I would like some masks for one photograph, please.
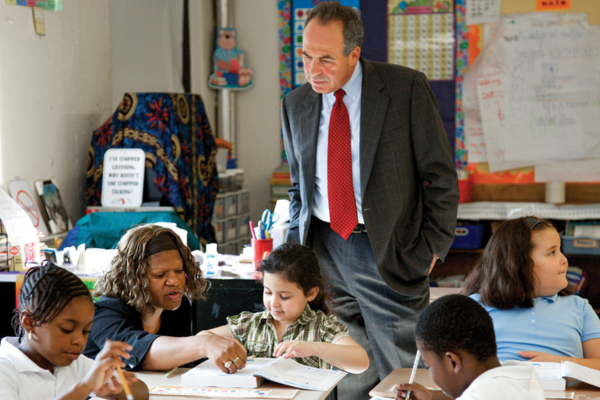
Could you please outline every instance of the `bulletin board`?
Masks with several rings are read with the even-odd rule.
[[[540,201],[544,201],[544,184],[535,184],[535,173],[533,167],[520,168],[493,173],[489,173],[489,165],[485,162],[467,162],[465,149],[458,146],[459,138],[457,133],[457,167],[467,168],[475,184],[474,191],[480,193],[480,198],[475,192],[473,197],[483,200],[494,200],[493,185],[497,186],[506,193],[499,195],[508,200],[517,200],[534,198]],[[587,13],[589,25],[600,25],[600,2],[593,0],[501,0],[501,13],[506,15],[511,14],[539,12],[548,11],[560,13]],[[595,184],[587,185],[567,184],[567,202],[574,202],[597,201],[600,195],[600,186]],[[472,25],[467,27],[468,31],[468,66],[472,65],[483,49],[484,35],[484,25]],[[521,188],[509,187],[514,184],[524,184]],[[487,188],[481,185],[492,185]],[[572,194],[570,199],[568,193]],[[464,145],[464,141],[460,144]]]
[[[495,173],[490,173],[486,163],[469,164],[467,160],[467,150],[465,144],[462,84],[469,67],[483,50],[483,25],[466,25],[466,0],[453,0],[454,34],[454,69],[452,79],[439,78],[435,80],[430,80],[430,85],[437,100],[440,113],[454,155],[457,169],[469,170],[475,179],[474,200],[509,201],[543,201],[543,184],[535,184],[534,172],[533,168],[523,168]],[[383,62],[389,62],[390,13],[394,0],[362,0],[360,9],[365,31],[362,54],[367,59]],[[589,24],[600,24],[600,0],[501,0],[501,14],[527,13],[545,10],[554,12],[587,13]],[[290,5],[294,0],[280,0],[280,34],[285,27],[286,13],[284,4]],[[577,198],[587,197],[582,193],[590,193],[591,186],[584,189],[569,189],[568,183],[567,194],[567,202],[569,202],[569,191],[577,192]],[[570,8],[560,10],[551,6],[558,1],[568,3]],[[430,3],[435,7],[436,0],[405,0],[404,3]],[[430,27],[432,17],[428,16],[426,21],[419,19],[420,26]],[[291,66],[281,64],[282,78],[291,70]],[[490,188],[495,185],[502,186],[503,193],[499,196]],[[282,96],[292,85],[285,86],[282,79]],[[526,184],[519,189],[510,187],[516,183]],[[600,197],[600,184],[597,189],[591,190]],[[281,53],[280,60],[285,60],[285,53]],[[478,189],[482,193],[478,199],[477,193]]]

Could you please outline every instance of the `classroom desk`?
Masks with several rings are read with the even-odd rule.
[[[372,396],[395,398],[395,394],[392,389],[395,384],[404,383],[408,383],[412,369],[410,368],[402,368],[393,371],[369,393]],[[567,389],[565,393],[574,392],[573,400],[600,400],[600,388],[595,387],[584,383],[580,383]],[[427,387],[438,387],[433,382],[427,369],[418,369],[415,378],[415,382]]]
[[[174,375],[169,378],[165,378],[165,372],[152,372],[144,371],[135,373],[136,377],[140,380],[146,383],[149,389],[154,386],[166,386],[181,387],[181,375],[187,371],[187,368],[179,368]],[[298,389],[298,393],[293,400],[324,400],[331,391],[324,392],[322,391],[313,391]],[[192,399],[196,400],[209,399],[207,398],[199,397],[177,396],[150,396],[150,400],[173,400]],[[266,383],[272,388],[296,389],[281,385],[273,383]],[[264,388],[264,384],[261,388]]]

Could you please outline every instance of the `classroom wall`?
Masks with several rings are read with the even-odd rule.
[[[46,37],[39,36],[34,32],[31,7],[5,5],[4,1],[0,2],[0,186],[7,191],[7,182],[17,176],[28,180],[33,190],[33,182],[38,179],[55,177],[57,181],[68,213],[72,220],[82,216],[84,209],[83,199],[88,151],[92,129],[98,126],[111,111],[111,78],[109,24],[109,0],[80,0],[65,2],[63,12],[45,12]]]
[[[179,56],[174,48],[178,40],[173,22],[177,20],[180,1],[169,2],[173,10],[166,8],[164,0],[79,0],[67,3],[61,12],[45,12],[47,36],[37,36],[32,27],[31,8],[0,4],[0,187],[7,190],[7,182],[17,176],[27,179],[31,184],[38,179],[56,177],[69,216],[75,222],[84,214],[85,206],[83,198],[88,149],[92,131],[109,118],[125,91],[180,91],[180,58],[171,63],[165,61]],[[247,52],[250,67],[254,70],[253,88],[235,94],[238,160],[239,166],[245,170],[245,188],[251,191],[251,217],[256,220],[270,203],[269,177],[281,160],[280,142],[277,3],[270,0],[230,0],[233,23],[239,34],[239,48]],[[211,1],[190,1],[190,27],[192,78],[192,92],[200,94],[204,100],[210,122],[215,126],[216,91],[209,89],[206,82],[211,70],[215,28]],[[166,42],[151,44],[158,30],[171,37]]]
[[[250,215],[255,221],[260,218],[263,210],[269,206],[271,198],[269,180],[273,171],[281,163],[281,141],[279,99],[278,24],[277,2],[272,0],[230,0],[232,5],[233,25],[237,32],[238,39],[238,48],[246,52],[248,64],[253,71],[253,86],[249,90],[236,93],[236,120],[237,154],[239,165],[245,172],[245,188],[250,190]]]
[[[122,99],[124,92],[183,92],[182,76],[183,0],[127,0],[109,0],[110,44],[112,72],[112,104],[115,109]]]

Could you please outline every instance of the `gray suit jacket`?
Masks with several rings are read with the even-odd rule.
[[[451,152],[437,108],[437,104],[424,74],[405,67],[369,61],[361,58],[363,67],[360,144],[360,172],[363,214],[367,231],[381,276],[391,288],[404,295],[420,295],[428,284],[428,271],[434,253],[443,261],[453,240],[459,199],[457,177]],[[315,181],[317,139],[322,97],[306,84],[284,96],[282,107],[283,135],[293,188],[289,190],[291,223],[287,240],[305,244],[311,219]]]

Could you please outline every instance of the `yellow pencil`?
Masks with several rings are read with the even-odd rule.
[[[122,370],[120,366],[118,364],[117,366],[117,370],[120,376],[123,385],[127,400],[134,400],[134,397],[128,385]]]
[[[165,374],[165,378],[169,378],[173,376],[178,369],[178,367],[176,367],[174,368]]]

